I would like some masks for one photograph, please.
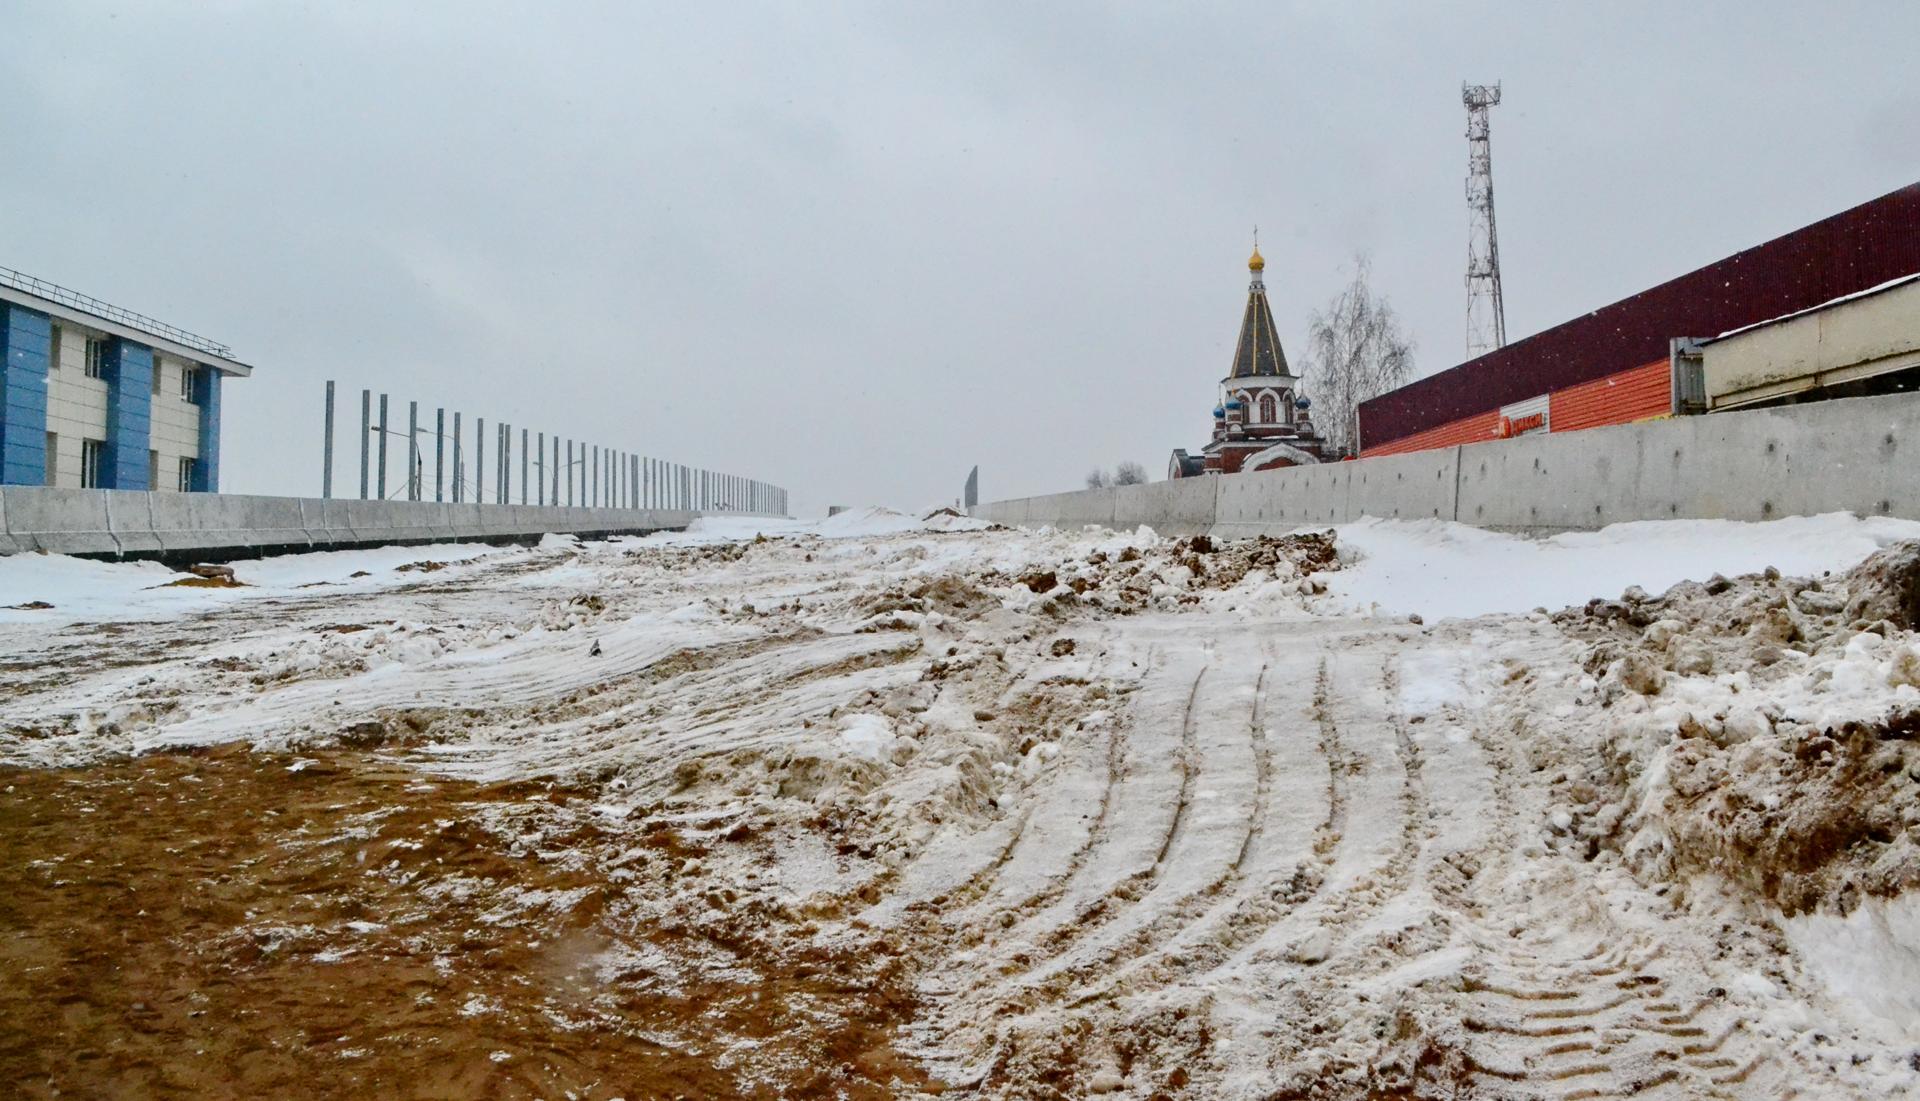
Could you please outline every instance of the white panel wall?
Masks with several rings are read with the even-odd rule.
[[[151,488],[158,491],[173,491],[178,486],[178,464],[181,457],[198,458],[199,407],[181,397],[181,377],[188,364],[155,352],[155,367],[158,389],[153,395],[150,416],[150,448],[158,452],[158,479]]]
[[[57,436],[55,453],[50,458],[54,474],[53,484],[62,487],[79,488],[82,438],[106,439],[107,386],[103,380],[88,378],[85,374],[85,347],[87,330],[67,322],[54,322],[61,330],[57,363],[50,364],[48,383],[47,430]]]

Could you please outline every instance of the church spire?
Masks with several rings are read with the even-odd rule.
[[[1256,227],[1254,249],[1248,261],[1248,267],[1251,274],[1247,303],[1232,365],[1230,378],[1283,376],[1292,377],[1278,338],[1263,282],[1265,261],[1258,248]]]

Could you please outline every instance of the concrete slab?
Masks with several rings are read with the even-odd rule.
[[[155,531],[151,503],[155,494],[143,491],[100,490],[105,502],[109,527],[118,545],[118,554],[151,553],[163,549],[161,541]]]
[[[1113,527],[1126,530],[1146,526],[1163,535],[1194,535],[1208,532],[1214,524],[1215,500],[1220,477],[1199,477],[1115,487],[1108,491],[1113,497]]]
[[[112,533],[107,511],[105,491],[46,487],[8,486],[3,488],[8,500],[6,514],[10,533],[19,550],[74,554],[119,554],[119,543]]]

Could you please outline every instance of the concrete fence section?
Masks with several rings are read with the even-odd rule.
[[[1626,521],[1697,518],[1756,521],[1837,511],[1920,519],[1920,394],[1898,394],[1670,419],[1572,432],[1550,433],[1347,462],[1235,475],[1205,477],[988,503],[972,509],[974,516],[1018,526],[1151,528],[1164,534],[1256,535],[1374,518],[1454,520],[1486,528],[1543,533],[1591,529]]]
[[[682,509],[582,508],[303,498],[60,488],[0,485],[0,554],[37,551],[92,556],[211,560],[295,551],[451,541],[521,541],[552,533],[584,535],[638,534],[684,528],[701,512]],[[765,513],[725,512],[729,516],[761,516]]]

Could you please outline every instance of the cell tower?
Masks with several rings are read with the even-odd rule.
[[[1470,225],[1466,285],[1468,293],[1467,324],[1467,352],[1469,360],[1506,345],[1504,310],[1496,230],[1489,133],[1489,109],[1501,102],[1501,85],[1462,85],[1462,100],[1468,110],[1469,172],[1465,187],[1470,213]]]

